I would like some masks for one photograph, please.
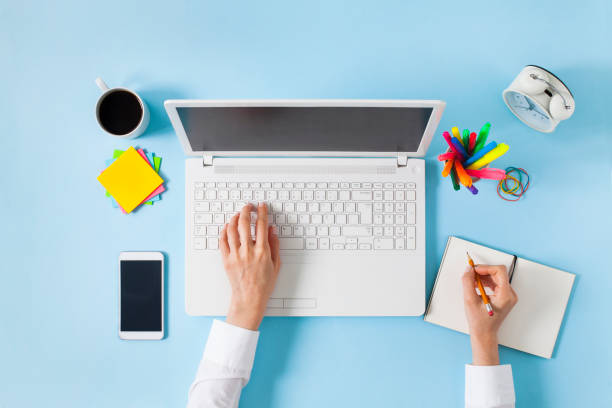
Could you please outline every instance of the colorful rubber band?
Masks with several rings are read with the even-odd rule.
[[[526,170],[522,168],[510,167],[505,169],[506,176],[503,179],[499,181],[497,188],[497,193],[500,198],[506,201],[519,201],[527,191],[530,185],[530,177]],[[526,176],[526,183],[523,183],[523,176]]]

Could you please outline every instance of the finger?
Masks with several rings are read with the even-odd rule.
[[[492,288],[494,293],[490,300],[493,304],[503,308],[514,301],[515,297],[513,290],[509,283],[509,279],[506,267],[502,265],[479,265],[474,269],[482,276],[492,280],[495,286]]]
[[[250,231],[250,213],[252,208],[252,204],[246,204],[241,210],[239,215],[238,226],[239,233],[241,246],[243,246],[246,248],[253,245],[252,239]]]
[[[512,294],[512,299],[511,299],[513,307],[516,303],[518,303],[518,296],[512,287],[510,287]]]
[[[499,305],[500,307],[504,307],[507,305],[516,303],[516,295],[513,289],[510,285],[505,286],[497,286],[491,299],[493,303]]]
[[[275,270],[278,271],[280,267],[279,243],[279,240],[274,226],[270,226],[268,229],[268,244],[270,248],[272,261],[275,267]]]
[[[494,291],[497,286],[493,280],[489,275],[481,275],[480,278],[483,285],[483,287],[487,287]]]
[[[464,295],[464,300],[466,304],[479,304],[480,300],[479,296],[476,294],[474,284],[475,280],[473,271],[471,267],[468,267],[465,271],[462,277],[462,283]]]
[[[269,245],[268,240],[268,216],[266,203],[260,202],[257,209],[256,232],[256,246],[262,249],[266,249]]]
[[[221,231],[221,234],[219,240],[219,247],[223,258],[227,257],[230,253],[230,249],[228,241],[228,236],[227,231],[228,225],[226,224]]]
[[[475,265],[475,271],[480,275],[486,275],[490,276],[494,283],[499,286],[509,286],[509,280],[506,268],[504,265]]]
[[[238,220],[238,213],[231,218],[227,228],[228,241],[231,252],[238,251],[240,246],[239,233],[237,228]]]

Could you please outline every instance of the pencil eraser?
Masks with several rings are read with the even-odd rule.
[[[489,316],[493,316],[493,311],[489,311],[488,314]]]

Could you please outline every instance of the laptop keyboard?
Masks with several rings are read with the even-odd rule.
[[[194,208],[193,250],[218,250],[218,236],[225,223],[248,202],[256,206],[260,201],[268,204],[269,222],[277,227],[281,250],[334,251],[356,250],[361,251],[398,250],[410,251],[416,248],[416,183],[368,182],[194,182]],[[254,224],[257,213],[251,213],[251,235],[255,233]]]

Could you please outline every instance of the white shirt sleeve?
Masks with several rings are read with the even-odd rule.
[[[211,407],[218,408],[233,408],[238,407],[241,391],[248,382],[252,368],[259,335],[259,331],[253,331],[234,326],[218,320],[214,320],[195,379],[189,391],[187,408]]]
[[[511,365],[483,366],[466,365],[465,378],[465,404],[466,408],[515,408],[515,395]]]

